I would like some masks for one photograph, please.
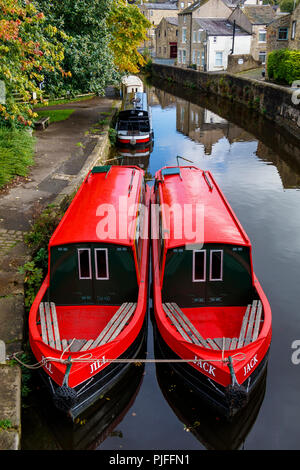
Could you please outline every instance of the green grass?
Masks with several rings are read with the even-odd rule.
[[[50,117],[50,121],[51,123],[55,122],[59,122],[68,119],[70,116],[75,110],[73,109],[60,109],[58,110],[47,110],[37,111],[38,115],[37,120],[42,117],[46,117],[48,116]]]
[[[90,95],[92,96],[87,96],[75,98],[67,99],[64,98],[55,100],[49,100],[48,102],[48,106],[56,106],[56,105],[72,103],[72,102],[85,101],[91,99],[95,97],[95,95]],[[37,108],[36,108],[37,110],[39,109]]]
[[[26,176],[28,173],[29,166],[33,164],[33,159],[35,139],[25,130],[13,130],[4,128],[0,128],[0,188],[2,188],[17,176]]]

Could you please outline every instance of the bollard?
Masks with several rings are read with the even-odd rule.
[[[2,340],[0,340],[0,364],[5,364],[6,362],[6,351],[5,342]]]

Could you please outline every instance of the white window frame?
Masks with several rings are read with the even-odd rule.
[[[223,51],[215,51],[215,65],[216,67],[220,67],[223,66]],[[218,64],[217,61],[217,54],[221,54],[221,64]]]
[[[293,22],[292,20],[291,33],[291,40],[294,40],[296,36],[296,28],[297,22],[295,19]]]
[[[188,28],[184,27],[182,29],[182,42],[184,45],[187,41],[187,29]]]
[[[258,35],[258,42],[261,43],[266,43],[266,34],[267,34],[266,30],[259,30]],[[264,34],[265,39],[263,40],[260,39],[260,35],[263,34]]]
[[[197,31],[195,30],[193,30],[193,43],[196,43],[197,41]]]
[[[192,271],[193,282],[206,282],[206,261],[207,255],[206,250],[193,250],[193,273]],[[202,279],[195,279],[195,253],[199,253],[197,252],[203,252],[204,254],[204,278]]]
[[[210,265],[209,280],[212,281],[223,281],[223,250],[217,249],[213,249],[215,250],[210,250]],[[212,254],[214,253],[217,252],[221,253],[221,278],[212,278]]]
[[[267,55],[265,51],[259,51],[259,60],[261,60],[260,57],[261,54],[264,54],[264,61],[261,61],[263,65],[264,64],[266,63],[266,57]]]
[[[195,64],[196,62],[196,51],[194,48],[192,51],[192,63]]]
[[[89,248],[79,248],[77,249],[78,259],[78,269],[79,279],[82,280],[90,280],[92,279],[92,275],[91,256],[91,249]],[[88,251],[89,257],[89,271],[90,275],[89,277],[85,277],[81,276],[81,269],[80,256],[80,252],[82,252],[83,251]]]
[[[186,51],[184,48],[182,51],[182,64],[186,64]]]
[[[95,266],[95,270],[96,280],[107,280],[109,279],[109,275],[108,256],[108,249],[106,248],[95,248],[94,251]],[[102,277],[98,276],[98,267],[97,252],[99,251],[105,251],[105,255],[106,269],[107,276],[106,277]]]

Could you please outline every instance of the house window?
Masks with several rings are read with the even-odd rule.
[[[108,252],[107,248],[98,248],[100,249],[95,249],[95,261],[96,279],[99,280],[105,280],[109,279],[108,264]]]
[[[180,64],[182,61],[182,51],[180,50],[178,50],[178,63]]]
[[[193,282],[205,282],[206,278],[206,250],[197,250],[193,251]]]
[[[210,253],[210,281],[222,281],[223,275],[223,250],[211,250]]]
[[[180,5],[183,10],[185,6],[184,2],[181,2]]]
[[[185,64],[186,62],[186,50],[182,50],[182,63]]]
[[[167,49],[168,48],[164,47],[164,56],[167,52]]]
[[[82,248],[77,250],[78,252],[78,261],[79,279],[83,280],[84,279],[92,279],[91,262],[91,250],[87,248]]]
[[[192,54],[192,63],[195,64],[196,62],[196,53],[195,49],[193,49]]]
[[[150,16],[153,16],[153,12],[154,11],[150,10]]]
[[[200,66],[200,53],[198,50],[197,55],[197,65]]]
[[[186,43],[186,28],[182,28],[182,43]]]
[[[192,3],[190,2],[189,1],[187,5],[188,7],[191,6]]]
[[[278,40],[287,40],[288,38],[288,29],[287,27],[285,28],[279,28],[278,31]]]
[[[259,33],[258,41],[261,42],[266,42],[266,31],[264,30],[260,30]]]
[[[296,27],[297,21],[293,21],[292,24],[291,35],[291,39],[293,40],[295,39],[296,31]]]
[[[222,66],[223,64],[223,52],[216,52],[215,55],[215,66]]]
[[[205,55],[204,51],[202,51],[201,60],[201,64],[204,68],[205,62]]]
[[[259,54],[259,62],[260,60],[262,64],[265,64],[266,62],[266,52],[262,51],[260,51]]]
[[[193,42],[196,43],[197,41],[197,31],[194,30],[193,33]]]

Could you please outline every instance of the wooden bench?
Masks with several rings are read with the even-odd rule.
[[[187,342],[196,344],[210,349],[219,350],[233,350],[238,349],[256,340],[258,336],[262,313],[262,304],[260,300],[254,300],[253,303],[247,306],[243,319],[239,337],[229,338],[224,337],[220,338],[208,338],[204,339],[176,303],[164,303],[163,306],[164,311],[178,331]]]
[[[85,351],[102,345],[114,340],[122,330],[130,318],[133,314],[136,308],[137,303],[123,303],[95,340],[91,339],[81,348],[81,351]]]
[[[43,342],[58,350],[62,350],[62,345],[59,330],[56,311],[55,304],[52,302],[40,302],[39,308],[41,327],[42,338]]]
[[[84,339],[61,339],[60,336],[55,305],[53,302],[41,302],[39,307],[42,339],[45,343],[54,348],[60,350],[65,350],[68,348],[71,352],[80,351],[85,351],[107,343],[114,340],[122,330],[133,314],[136,308],[137,303],[123,303],[96,339],[92,339],[88,340]]]
[[[43,130],[47,128],[50,122],[50,117],[44,116],[46,117],[42,117],[36,121],[35,122],[35,129],[39,130]]]

